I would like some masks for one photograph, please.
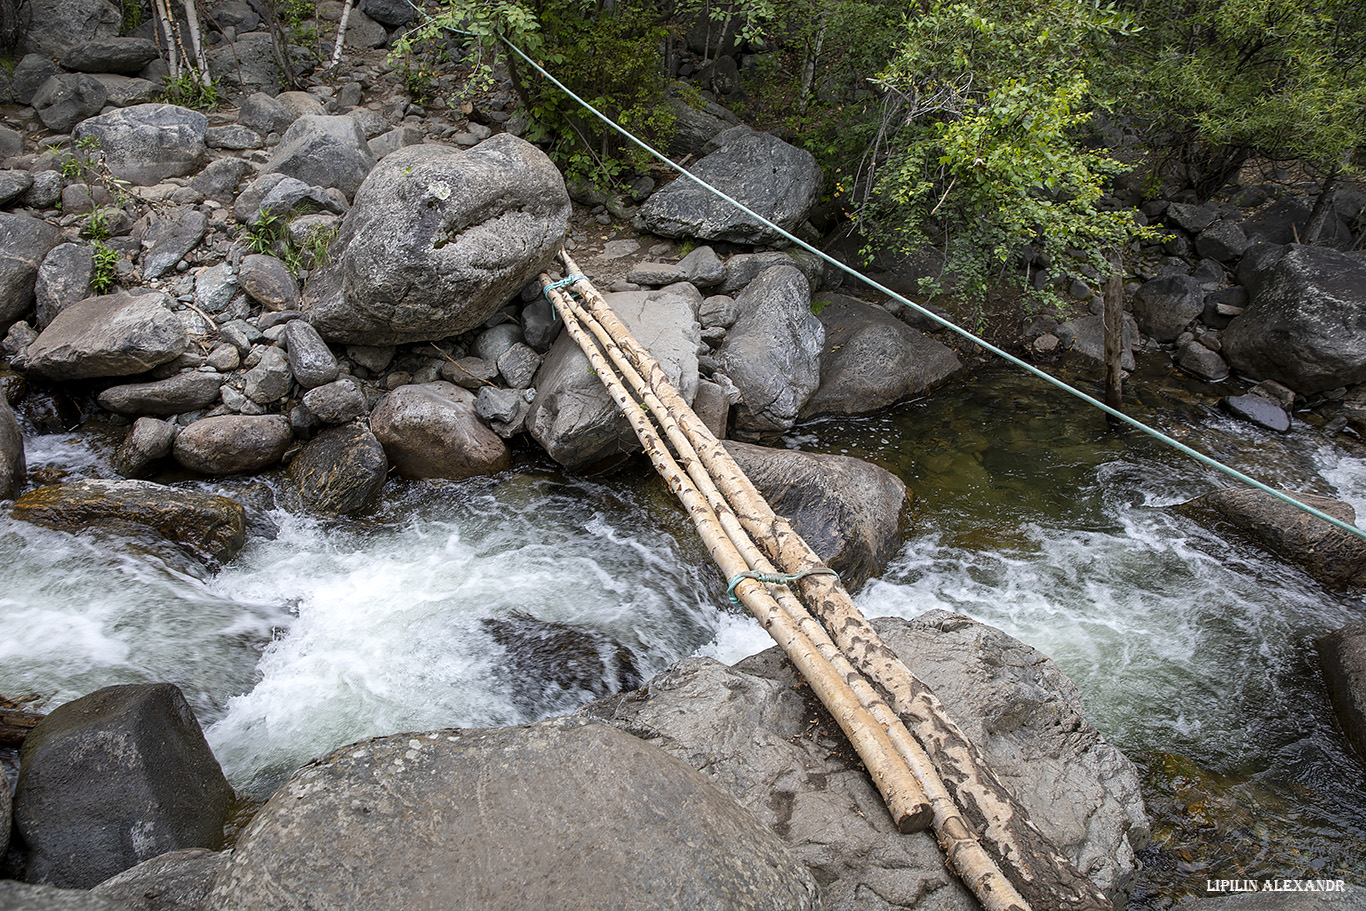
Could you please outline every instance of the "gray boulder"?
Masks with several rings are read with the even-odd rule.
[[[1200,379],[1210,382],[1221,382],[1229,377],[1230,373],[1229,367],[1220,354],[1198,341],[1191,341],[1178,347],[1176,363],[1182,370]]]
[[[44,378],[61,381],[133,375],[173,360],[184,352],[188,344],[186,330],[169,308],[170,298],[161,292],[138,294],[120,291],[115,293],[86,299],[69,306],[56,316],[26,351],[28,372]]]
[[[1069,350],[1096,361],[1105,362],[1105,328],[1103,315],[1094,315],[1066,321],[1057,328],[1056,334],[1065,350]],[[1133,349],[1139,342],[1140,336],[1137,324],[1131,316],[1125,313],[1121,333],[1121,370],[1133,371],[1136,366]]]
[[[105,88],[108,105],[115,107],[126,107],[154,102],[162,90],[161,84],[148,79],[107,73],[95,73],[95,77]]]
[[[206,144],[209,148],[230,151],[240,151],[263,148],[264,140],[260,134],[239,124],[232,124],[223,126],[210,127],[206,130],[205,139]]]
[[[160,56],[156,42],[146,38],[128,37],[104,37],[71,46],[61,57],[61,66],[68,70],[89,73],[137,74],[150,62]]]
[[[729,668],[709,659],[689,658],[651,680],[648,691],[589,704],[580,712],[630,731],[704,772],[789,845],[820,878],[826,907],[854,911],[885,911],[889,908],[933,908],[937,911],[972,911],[980,906],[947,870],[931,832],[900,836],[861,764],[846,751],[833,749],[844,737],[803,686],[790,663],[775,647]],[[1135,767],[1082,717],[1077,689],[1046,656],[997,630],[945,611],[933,611],[912,622],[888,617],[873,622],[886,642],[947,707],[1046,835],[1122,908],[1138,866],[1134,854],[1149,838]]]
[[[462,479],[503,470],[510,466],[510,453],[505,443],[479,419],[474,407],[475,396],[467,390],[444,382],[402,386],[379,400],[370,416],[370,427],[400,476],[409,479]]]
[[[325,211],[342,215],[347,209],[346,201],[339,191],[309,185],[301,180],[278,173],[265,173],[250,182],[237,197],[233,206],[234,219],[243,224],[256,224],[268,215],[276,218],[287,217],[308,212]]]
[[[734,911],[799,911],[819,907],[815,878],[776,837],[737,806],[732,798],[689,766],[626,733],[577,719],[560,718],[520,727],[404,734],[350,745],[304,767],[271,798],[244,831],[228,865],[216,881],[208,903],[210,911],[290,906],[301,911],[342,907],[357,911],[427,911],[630,908],[634,910],[725,908]],[[433,819],[459,821],[450,825],[431,825]]]
[[[124,902],[130,911],[198,911],[202,908],[214,878],[226,863],[229,853],[201,848],[190,848],[168,852],[147,860],[104,881],[90,890],[92,896]]]
[[[273,132],[283,134],[297,117],[293,110],[277,98],[264,92],[254,92],[242,101],[238,116],[238,123],[262,135],[267,135]]]
[[[1230,532],[1289,562],[1299,565],[1320,582],[1333,588],[1352,588],[1366,584],[1366,541],[1254,488],[1222,488],[1175,507],[1177,511],[1219,531]],[[1352,525],[1356,523],[1355,511],[1350,504],[1329,498],[1300,492],[1290,492],[1294,498],[1328,515]]]
[[[350,515],[364,510],[374,499],[384,484],[389,465],[382,444],[368,428],[357,423],[326,429],[307,444],[290,465],[289,472],[297,485],[305,504],[311,509],[330,515]]]
[[[1204,291],[1196,280],[1188,276],[1178,274],[1157,278],[1144,283],[1133,296],[1132,306],[1134,318],[1143,332],[1160,342],[1173,343],[1192,321],[1199,317],[1204,308]]]
[[[626,418],[622,416],[576,343],[565,332],[552,345],[534,379],[537,394],[526,417],[526,430],[558,463],[574,471],[606,462],[622,460],[626,454],[640,452],[640,444]],[[668,289],[609,293],[604,298],[635,338],[651,352],[685,400],[691,402],[696,393],[698,378],[697,350],[701,336],[692,302]]]
[[[869,578],[880,575],[901,546],[902,509],[906,498],[906,486],[887,470],[851,457],[778,449],[728,441],[723,445],[779,515],[784,515],[827,565],[839,573],[845,586],[854,591]]]
[[[204,213],[195,208],[181,207],[164,214],[152,214],[143,238],[146,250],[142,258],[142,273],[145,278],[158,278],[175,268],[202,240],[207,230],[208,220]]]
[[[293,437],[288,419],[278,415],[221,415],[196,421],[182,430],[176,438],[173,450],[175,460],[188,469],[208,475],[223,475],[259,471],[278,462],[291,444]]]
[[[313,417],[323,424],[340,424],[349,422],[365,414],[367,407],[365,396],[358,384],[350,376],[343,376],[334,381],[308,389],[301,398],[303,405]]]
[[[260,405],[265,405],[282,400],[289,394],[294,378],[290,369],[287,353],[277,347],[271,347],[266,349],[257,363],[247,371],[244,377],[243,393],[252,401]]]
[[[1226,264],[1235,262],[1248,248],[1250,241],[1237,222],[1231,219],[1223,219],[1203,230],[1196,239],[1195,246],[1200,256]]]
[[[276,257],[264,254],[253,253],[242,258],[237,280],[244,291],[267,310],[279,311],[296,309],[299,301],[299,287],[297,278],[285,263]]]
[[[784,229],[790,230],[801,224],[822,190],[822,174],[813,156],[769,134],[748,131],[697,162],[690,172]],[[753,244],[773,243],[781,238],[777,233],[686,178],[679,178],[649,198],[639,211],[649,232],[670,237],[689,237]]]
[[[0,206],[6,206],[22,195],[29,191],[33,183],[33,177],[29,172],[18,170],[0,170]]]
[[[113,460],[113,467],[123,478],[143,478],[150,474],[157,463],[171,454],[176,432],[174,424],[152,417],[139,417],[116,451]]]
[[[1254,378],[1275,380],[1302,394],[1311,394],[1366,381],[1366,262],[1328,248],[1292,245],[1264,272],[1247,310],[1233,319],[1221,336],[1223,354],[1236,371]]]
[[[106,103],[107,93],[102,83],[92,76],[85,74],[64,74],[49,78],[34,95],[31,103],[44,125],[53,132],[66,133],[79,123],[98,114]]]
[[[241,158],[229,157],[212,161],[197,175],[190,179],[189,186],[209,199],[224,203],[235,197],[238,186],[245,175],[250,169],[250,165]]]
[[[735,301],[740,315],[716,353],[717,364],[740,391],[740,400],[734,407],[735,436],[743,439],[781,433],[794,425],[802,407],[820,384],[820,355],[825,343],[824,326],[811,312],[809,286],[804,276],[793,266],[776,266],[764,272],[741,292]]]
[[[94,249],[87,244],[63,243],[51,249],[44,258],[38,270],[35,283],[36,322],[39,328],[45,328],[60,311],[69,305],[90,296],[90,284],[94,271]]]
[[[281,173],[315,186],[333,187],[341,191],[349,201],[376,164],[363,131],[353,118],[345,116],[307,115],[299,118],[286,131],[274,155],[264,167],[265,172]]]
[[[0,499],[10,499],[17,495],[24,482],[26,473],[26,462],[23,438],[14,415],[4,395],[0,393]]]
[[[30,0],[23,8],[26,21],[23,42],[24,51],[51,57],[61,57],[68,48],[90,39],[116,36],[123,21],[118,5],[104,0]]]
[[[50,78],[61,74],[61,71],[48,55],[37,53],[31,53],[24,56],[16,65],[11,76],[11,84],[16,103],[26,105],[30,103],[40,87]]]
[[[101,407],[118,414],[129,415],[177,415],[204,408],[218,401],[221,387],[226,379],[225,375],[214,372],[201,372],[192,370],[178,373],[165,379],[150,382],[118,385],[107,388],[100,393],[97,399]]]
[[[1287,408],[1267,397],[1254,392],[1243,395],[1227,397],[1220,400],[1220,406],[1235,415],[1256,424],[1278,432],[1288,432],[1291,426],[1291,416]]]
[[[828,414],[864,414],[877,411],[904,399],[924,393],[961,369],[961,364],[952,350],[893,317],[881,307],[840,295],[830,295],[823,300],[818,319],[824,328],[825,342],[820,361],[820,385],[800,409],[802,418]]]
[[[259,91],[277,93],[285,81],[279,65],[273,36],[265,31],[242,33],[234,42],[223,42],[207,51],[210,72],[216,75],[223,87],[247,93]]]
[[[1316,644],[1322,672],[1333,706],[1347,739],[1362,757],[1366,759],[1366,624],[1356,622],[1317,640]]]
[[[335,356],[316,330],[305,319],[295,319],[286,324],[285,335],[289,364],[295,379],[307,390],[333,382],[339,377],[339,364]]]
[[[95,529],[152,533],[202,561],[217,565],[232,559],[245,543],[245,515],[241,505],[229,498],[137,480],[87,479],[30,490],[16,501],[13,514],[17,518],[76,534]]]
[[[400,0],[363,0],[360,6],[361,10],[370,18],[389,27],[395,27],[407,24],[416,14],[414,8],[409,4]]]
[[[168,851],[196,847],[215,849],[222,845],[222,829],[233,794],[186,700],[177,687],[163,683],[109,687],[60,706],[41,720],[24,741],[15,798],[15,823],[27,846],[27,878],[32,882],[87,889],[130,867]]]
[[[84,890],[59,888],[54,886],[36,885],[10,880],[0,880],[0,908],[11,909],[15,911],[130,911],[130,906],[125,902],[96,895]]]
[[[202,113],[174,105],[153,103],[123,108],[86,120],[72,134],[76,140],[95,139],[104,155],[106,165],[115,176],[138,186],[151,186],[162,182],[167,178],[187,175],[200,171],[207,153],[205,138],[208,122]]]
[[[7,331],[12,324],[23,317],[35,304],[35,285],[39,268],[50,250],[63,240],[59,230],[45,221],[24,215],[0,212],[0,332]]]
[[[440,339],[478,327],[551,263],[566,234],[570,207],[563,180],[549,159],[532,145],[507,134],[500,134],[465,152],[431,145],[409,146],[390,154],[370,173],[345,219],[328,266],[313,275],[304,291],[304,307],[316,329],[328,340],[373,345]]]

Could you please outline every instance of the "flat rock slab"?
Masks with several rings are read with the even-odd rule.
[[[138,480],[88,479],[34,489],[21,496],[14,505],[13,515],[17,518],[77,534],[93,528],[106,528],[119,531],[135,528],[149,530],[185,549],[198,558],[220,563],[230,560],[245,544],[245,513],[242,506],[230,498]]]
[[[73,303],[57,314],[26,352],[28,371],[44,378],[61,381],[133,375],[144,372],[178,357],[189,346],[186,330],[169,308],[170,298],[161,292],[137,294],[121,291]]]
[[[261,909],[380,911],[523,911],[529,909],[666,911],[723,908],[733,911],[799,911],[818,907],[816,880],[777,837],[753,820],[725,792],[689,766],[628,734],[580,719],[560,718],[522,727],[404,734],[352,744],[304,767],[272,797],[243,832],[205,907],[210,911]]]
[[[931,832],[900,836],[864,769],[835,724],[776,647],[729,668],[709,659],[689,658],[651,680],[646,690],[607,698],[586,706],[580,713],[628,730],[704,772],[793,848],[821,881],[825,907],[845,911],[882,911],[899,908],[969,911],[980,906],[947,870]],[[945,611],[932,611],[913,621],[884,617],[873,622],[886,642],[933,691],[1060,851],[1123,908],[1138,866],[1134,852],[1148,842],[1148,827],[1135,767],[1081,716],[1077,689],[1046,656],[997,630]]]

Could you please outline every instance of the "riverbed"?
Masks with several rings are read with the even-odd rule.
[[[509,724],[562,713],[594,697],[636,684],[691,653],[734,661],[770,644],[758,626],[727,606],[721,578],[663,486],[641,466],[604,478],[571,478],[529,450],[509,474],[461,483],[388,483],[376,513],[361,520],[321,520],[304,515],[282,477],[204,485],[242,498],[253,514],[253,532],[243,553],[216,575],[204,575],[112,542],[51,532],[0,516],[0,694],[39,693],[50,707],[107,684],[169,679],[186,691],[231,782],[245,793],[263,797],[303,761],[352,740],[404,730]],[[1366,800],[1358,786],[1363,770],[1335,727],[1318,674],[1313,639],[1363,615],[1363,600],[1324,589],[1302,572],[1174,514],[1166,507],[1225,484],[1215,473],[1133,431],[1112,431],[1101,414],[1030,377],[991,367],[875,417],[814,422],[789,433],[785,445],[863,457],[897,472],[913,493],[906,544],[887,572],[856,594],[866,614],[914,616],[933,608],[953,609],[999,627],[1052,656],[1078,685],[1087,716],[1140,766],[1157,836],[1134,904],[1158,909],[1218,878],[1320,876],[1366,885]],[[1301,421],[1284,437],[1220,414],[1213,401],[1219,391],[1153,367],[1139,377],[1125,408],[1180,439],[1269,483],[1339,497],[1366,512],[1366,451]],[[27,437],[29,467],[39,478],[109,476],[110,434],[84,431]]]

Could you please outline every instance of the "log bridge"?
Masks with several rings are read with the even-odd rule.
[[[638,437],[647,456],[685,508],[736,597],[780,645],[856,749],[900,832],[908,834],[931,827],[948,865],[987,911],[1112,911],[1112,902],[1042,834],[929,688],[911,673],[862,615],[839,580],[783,517],[777,515],[673,386],[658,362],[636,341],[566,251],[560,251],[565,279],[539,276],[545,294]]]

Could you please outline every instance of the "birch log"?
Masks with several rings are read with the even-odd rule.
[[[810,575],[798,582],[803,598],[850,661],[888,695],[888,703],[926,750],[969,826],[1026,902],[1036,908],[1063,911],[1113,911],[1111,901],[1037,829],[1015,797],[993,774],[980,752],[951,718],[931,690],[911,673],[860,613],[841,584],[829,575]],[[582,279],[572,287],[584,297],[587,312],[600,322],[657,395],[678,416],[679,424],[708,470],[722,488],[740,522],[773,562],[788,573],[823,567],[823,563],[783,517],[776,515],[722,446],[687,407],[657,362],[636,342],[588,281]],[[579,274],[576,262],[563,250],[560,255],[569,274]]]

